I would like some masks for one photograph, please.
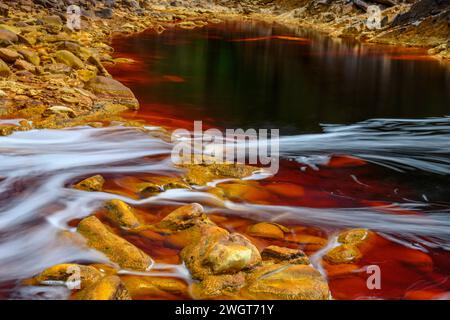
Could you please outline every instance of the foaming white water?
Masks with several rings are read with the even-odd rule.
[[[0,281],[4,281],[28,277],[53,264],[74,261],[105,261],[105,257],[98,252],[86,250],[61,240],[59,234],[61,230],[70,230],[67,223],[73,219],[87,216],[108,199],[119,198],[133,205],[178,205],[195,202],[203,203],[210,214],[218,211],[262,221],[295,222],[328,228],[361,227],[376,230],[403,244],[417,248],[424,246],[435,246],[450,250],[450,228],[449,209],[428,211],[425,203],[397,204],[395,207],[418,211],[418,215],[404,215],[388,214],[376,208],[330,208],[324,209],[288,206],[261,205],[224,201],[198,188],[191,190],[171,190],[150,198],[138,200],[102,192],[83,192],[67,187],[68,183],[94,174],[125,173],[143,172],[153,174],[164,174],[176,171],[170,160],[172,145],[149,135],[147,131],[134,128],[116,127],[96,129],[87,127],[73,129],[18,132],[0,139],[0,266]],[[400,120],[372,120],[350,126],[327,126],[323,134],[302,135],[280,138],[282,156],[295,158],[303,163],[313,166],[333,154],[346,154],[360,157],[398,170],[414,168],[442,175],[450,173],[450,118],[408,121]],[[188,279],[183,266],[170,266],[181,278]],[[49,292],[43,294],[63,296],[64,292]],[[165,269],[154,274],[167,275]],[[35,291],[30,291],[20,293],[25,296]]]
[[[444,175],[450,174],[450,116],[440,118],[414,119],[374,119],[350,125],[327,125],[323,126],[324,133],[281,137],[280,142],[280,155],[286,157],[293,158],[302,163],[309,165],[324,162],[324,157],[334,154],[343,154],[357,156],[377,164],[399,171],[411,169],[417,169]]]
[[[88,215],[106,199],[113,197],[105,193],[88,193],[66,188],[66,184],[74,179],[99,173],[136,172],[166,173],[177,169],[169,165],[166,160],[158,160],[146,161],[143,157],[168,155],[171,149],[169,144],[151,137],[146,133],[133,128],[114,127],[98,129],[88,127],[62,130],[46,130],[19,132],[7,137],[2,137],[0,144],[0,211],[0,281],[19,278],[31,275],[55,263],[79,260],[107,261],[102,255],[94,251],[85,250],[61,241],[59,235],[61,230],[68,229],[67,222],[75,218],[80,218]]]

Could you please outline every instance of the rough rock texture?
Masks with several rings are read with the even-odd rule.
[[[274,223],[261,222],[261,223],[256,224],[251,226],[247,229],[247,233],[252,236],[267,238],[276,239],[284,239],[285,233],[290,231],[287,228],[281,225]]]
[[[203,185],[211,181],[220,179],[231,178],[241,179],[241,178],[249,176],[254,172],[258,170],[258,168],[250,166],[239,164],[187,164],[182,166],[187,169],[187,174],[186,172],[185,178],[187,182],[193,185]]]
[[[112,103],[126,106],[131,109],[135,110],[139,108],[139,103],[135,97],[131,90],[118,81],[111,78],[106,77],[102,76],[97,76],[91,80],[86,84],[86,88],[93,92],[95,94],[102,100]]]
[[[249,297],[253,299],[272,299],[295,300],[327,300],[330,296],[330,292],[326,281],[319,271],[308,265],[275,265],[262,266],[251,274],[248,280],[248,284],[244,290],[244,297]]]
[[[100,175],[96,175],[85,179],[74,185],[74,188],[85,191],[90,191],[92,192],[97,191],[101,191],[105,182],[104,178]]]
[[[265,248],[261,253],[261,255],[264,261],[269,261],[275,263],[280,263],[287,262],[291,264],[306,264],[306,265],[310,264],[309,259],[304,252],[298,249],[294,249],[277,246],[273,245]]]
[[[140,222],[134,213],[132,208],[123,201],[116,199],[106,202],[105,207],[107,211],[107,217],[115,223],[121,227],[125,228],[130,229],[136,228],[140,226]]]
[[[366,229],[353,229],[342,232],[338,235],[337,242],[341,244],[337,246],[328,251],[323,257],[325,261],[331,264],[341,264],[354,263],[360,260],[363,256],[362,250],[367,250],[370,245],[370,241],[374,234],[370,231]]]
[[[201,236],[199,240],[191,243],[181,251],[181,256],[192,276],[197,279],[203,279],[209,275],[230,274],[243,270],[252,268],[261,262],[261,257],[259,252],[255,246],[245,237],[236,233],[231,234],[224,229],[213,226],[206,226],[201,229]]]
[[[55,282],[66,282],[71,280],[71,278],[75,279],[74,276],[80,276],[79,283],[79,288],[83,289],[92,285],[101,279],[104,275],[100,271],[95,268],[91,266],[87,266],[74,264],[61,264],[49,268],[45,270],[37,276],[33,278],[29,281],[29,284],[37,285],[42,284],[51,284]]]
[[[206,225],[213,225],[205,213],[203,208],[200,204],[194,203],[180,207],[169,214],[158,223],[154,226],[158,229],[167,232],[175,232],[185,230],[195,226]]]
[[[91,216],[82,220],[77,227],[77,231],[87,239],[87,245],[102,252],[122,268],[140,271],[145,271],[152,265],[153,261],[148,255],[127,241],[111,232],[111,231],[94,216]]]
[[[80,300],[131,300],[131,297],[125,286],[119,277],[113,275],[111,276],[107,276],[90,286],[82,290],[75,295],[75,299]]]
[[[184,295],[188,292],[188,285],[183,281],[178,279],[172,278],[150,277],[126,276],[122,279],[127,289],[132,296],[155,296],[157,297],[163,294]]]

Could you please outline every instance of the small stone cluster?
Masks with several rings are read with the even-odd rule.
[[[200,299],[272,299],[317,300],[330,299],[331,295],[326,278],[312,265],[307,254],[299,249],[279,245],[276,241],[300,242],[313,244],[316,240],[311,236],[307,239],[288,237],[292,232],[288,227],[272,222],[260,222],[250,225],[244,232],[253,239],[263,239],[270,245],[258,246],[243,233],[231,232],[212,221],[201,204],[191,203],[177,208],[154,223],[147,223],[135,209],[119,199],[113,199],[105,202],[100,215],[96,213],[81,220],[76,228],[77,232],[69,237],[79,245],[102,252],[112,263],[90,265],[64,264],[51,267],[31,279],[24,281],[29,285],[46,285],[51,284],[70,285],[74,268],[78,271],[79,285],[72,293],[72,299],[129,299],[148,295],[161,297],[173,295],[180,297]],[[180,279],[152,276],[153,259],[146,252],[122,237],[121,231],[141,237],[162,240],[170,247],[175,249],[194,281],[190,285]],[[155,184],[151,195],[164,191],[164,184],[177,182],[179,188],[187,188],[196,182],[186,182],[191,180],[206,183],[212,180],[227,178],[241,179],[258,169],[241,165],[192,165],[181,178],[159,179],[160,185]],[[339,234],[336,245],[324,254],[323,262],[336,265],[354,263],[361,259],[371,242],[374,233],[364,229],[354,229]],[[72,188],[86,192],[104,191],[105,179],[99,174],[75,183]],[[149,273],[145,276],[119,274],[120,269]],[[319,244],[315,251],[326,244],[325,240]]]

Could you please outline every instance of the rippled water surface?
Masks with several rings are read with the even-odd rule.
[[[281,168],[276,176],[238,186],[243,191],[230,201],[224,201],[207,192],[207,187],[188,190],[171,190],[150,198],[138,198],[132,189],[135,184],[159,176],[180,176],[180,170],[173,167],[169,157],[172,145],[143,131],[119,126],[107,128],[81,128],[19,132],[0,140],[0,298],[67,298],[69,293],[61,287],[23,287],[19,282],[47,267],[62,262],[106,262],[105,258],[96,252],[83,249],[68,241],[62,231],[72,232],[80,219],[94,212],[101,216],[101,205],[106,199],[119,198],[133,206],[145,222],[154,223],[181,203],[202,202],[213,221],[230,230],[246,233],[247,226],[257,221],[275,221],[289,226],[292,232],[283,240],[250,239],[261,249],[272,243],[306,250],[314,264],[328,278],[334,299],[432,299],[448,299],[450,291],[450,117],[450,74],[447,67],[425,56],[422,50],[362,45],[344,40],[334,40],[312,33],[251,22],[229,22],[195,30],[170,29],[160,35],[151,32],[115,40],[116,56],[135,58],[134,65],[119,64],[109,69],[114,75],[133,89],[142,104],[141,110],[127,116],[149,122],[146,130],[153,131],[155,126],[192,128],[192,120],[205,120],[209,127],[280,128]],[[321,264],[325,239],[333,240],[339,230],[355,227],[369,228],[377,232],[370,249],[358,264],[338,267]],[[156,260],[156,265],[146,276],[171,276],[192,281],[178,257],[178,251],[160,240],[124,233],[124,237],[144,250]],[[107,179],[104,192],[87,193],[70,188],[71,184],[94,174],[101,174]],[[379,265],[382,273],[382,289],[368,290],[366,267],[373,264]],[[217,185],[225,190],[237,182],[229,181]],[[173,299],[187,296],[170,296],[147,297]]]

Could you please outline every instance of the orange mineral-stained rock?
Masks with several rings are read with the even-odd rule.
[[[349,244],[358,245],[369,239],[372,235],[373,238],[373,232],[370,231],[366,229],[353,229],[345,231],[339,234],[337,241],[343,244]]]
[[[192,276],[196,279],[204,279],[207,275],[231,274],[250,269],[257,265],[261,262],[261,257],[259,252],[255,246],[245,237],[237,233],[231,234],[224,229],[214,226],[206,226],[201,229],[201,235],[199,240],[191,243],[181,251],[181,256]]]
[[[331,264],[340,264],[353,263],[359,261],[362,257],[361,253],[357,246],[348,244],[343,244],[334,248],[327,252],[323,258],[327,262]]]
[[[158,297],[165,294],[170,294],[178,296],[188,296],[188,285],[182,280],[174,278],[168,278],[149,276],[123,276],[122,280],[131,296],[151,296]]]
[[[328,240],[324,238],[307,234],[306,234],[288,233],[290,234],[286,234],[285,239],[287,242],[299,245],[303,251],[312,252],[319,250],[325,246],[327,244]]]
[[[259,187],[257,183],[253,181],[242,181],[234,183],[222,183],[217,186],[222,189],[224,194],[224,197],[235,201],[245,201],[255,203],[269,203],[272,197],[271,193],[263,188]]]
[[[158,230],[162,230],[171,233],[188,229],[195,226],[206,225],[215,225],[209,219],[205,213],[203,207],[199,204],[193,203],[178,208],[170,213],[158,223],[154,226]]]
[[[239,293],[241,289],[245,286],[246,282],[246,275],[243,271],[238,273],[229,275],[214,275],[208,276],[200,282],[196,282],[192,284],[191,290],[192,296],[196,299],[221,299],[230,299],[239,298]]]
[[[375,235],[372,231],[365,229],[350,229],[339,234],[337,240],[340,245],[328,251],[324,256],[325,261],[331,264],[345,264],[354,263],[358,261],[363,257],[363,253],[369,249],[371,245],[371,240],[374,239]]]
[[[74,185],[74,188],[77,189],[85,191],[102,191],[105,181],[103,177],[100,175],[94,175],[96,176],[89,177]]]
[[[276,239],[284,239],[285,233],[290,231],[289,230],[289,229],[281,225],[275,223],[267,222],[262,222],[252,225],[247,228],[247,234],[251,236],[267,238]]]
[[[147,254],[129,242],[111,232],[99,219],[94,216],[90,216],[81,221],[78,226],[77,231],[87,239],[87,245],[102,252],[122,268],[140,271],[145,271],[152,265],[153,261]]]
[[[100,271],[95,268],[91,266],[87,266],[75,264],[59,264],[46,269],[39,274],[35,277],[31,279],[26,281],[27,284],[34,285],[42,285],[51,284],[55,282],[61,282],[61,284],[69,284],[69,283],[77,286],[81,289],[88,287],[100,280],[104,275]],[[80,281],[77,283],[73,282],[75,281]]]
[[[317,269],[311,266],[298,264],[294,265],[276,264],[271,265],[265,265],[256,269],[248,276],[246,287],[242,290],[241,294],[243,298],[254,299],[272,299],[295,300],[325,300],[330,299],[330,291],[327,282]]]
[[[290,183],[274,183],[266,186],[266,190],[267,189],[276,194],[283,197],[292,198],[296,198],[304,196],[305,191],[303,187]]]
[[[138,219],[134,213],[132,208],[129,205],[122,201],[117,199],[113,199],[105,203],[105,207],[107,212],[106,215],[109,219],[118,225],[123,228],[129,229],[133,229],[139,227],[140,223]]]
[[[184,176],[187,182],[192,185],[204,185],[212,181],[222,179],[230,178],[239,179],[252,175],[254,172],[259,170],[259,168],[237,163],[214,163],[210,164],[185,164],[180,166],[188,170],[187,171]]]
[[[103,278],[99,281],[88,287],[80,291],[75,294],[74,299],[79,300],[131,300],[131,297],[125,286],[121,280],[118,276],[111,275]]]
[[[288,262],[291,264],[310,264],[309,258],[306,255],[302,250],[276,246],[272,245],[267,247],[263,250],[261,254],[262,258],[265,262],[270,261],[276,263]]]

